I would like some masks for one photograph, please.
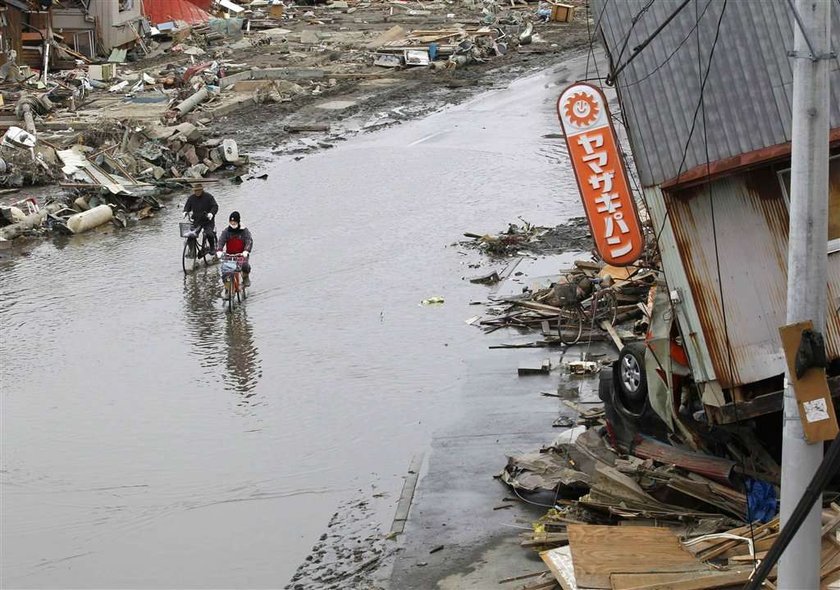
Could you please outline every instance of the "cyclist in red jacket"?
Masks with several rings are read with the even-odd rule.
[[[253,245],[253,240],[250,231],[241,224],[240,212],[234,210],[229,217],[229,224],[222,232],[219,238],[217,246],[217,255],[220,259],[224,253],[231,255],[242,255],[245,259],[242,265],[243,284],[246,288],[250,286],[250,278],[251,266],[248,259]]]

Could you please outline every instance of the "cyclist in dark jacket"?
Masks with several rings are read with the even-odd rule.
[[[251,266],[249,262],[249,257],[253,244],[253,240],[250,231],[241,224],[241,219],[239,211],[233,211],[229,217],[229,225],[222,231],[217,248],[217,255],[220,259],[224,253],[231,255],[242,255],[245,259],[242,265],[243,283],[245,287],[250,287],[250,278]]]
[[[208,238],[212,249],[216,249],[215,216],[218,212],[219,206],[213,195],[205,191],[199,183],[193,186],[193,194],[189,196],[184,206],[184,216],[187,217],[191,212],[193,228],[201,227]]]

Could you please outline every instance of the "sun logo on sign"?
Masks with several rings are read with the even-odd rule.
[[[566,102],[564,106],[565,114],[570,123],[578,127],[584,127],[594,122],[599,115],[600,107],[594,97],[584,92],[578,92],[571,96]]]

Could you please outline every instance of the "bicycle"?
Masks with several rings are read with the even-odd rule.
[[[611,287],[601,287],[602,279],[591,279],[594,286],[592,297],[580,301],[577,297],[568,300],[562,305],[558,320],[558,331],[561,342],[569,346],[576,344],[580,340],[585,319],[590,320],[590,329],[596,325],[600,326],[603,321],[607,321],[610,325],[614,325],[617,315],[617,298]],[[584,303],[588,303],[588,307],[584,307]]]
[[[182,267],[185,274],[190,270],[195,271],[198,265],[199,258],[203,258],[205,266],[209,266],[214,258],[214,252],[212,247],[212,243],[206,231],[200,226],[194,227],[192,222],[179,222],[180,236],[185,239],[182,256]],[[202,239],[199,244],[198,234],[202,233]]]
[[[223,255],[220,269],[220,273],[223,281],[225,298],[227,302],[228,312],[232,313],[234,305],[234,295],[236,298],[236,304],[241,305],[242,300],[247,299],[247,293],[244,285],[242,281],[241,273],[242,265],[246,258],[239,255]]]

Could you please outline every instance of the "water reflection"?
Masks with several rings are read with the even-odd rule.
[[[228,390],[234,391],[242,396],[242,401],[239,405],[249,405],[257,384],[262,376],[261,360],[255,342],[253,327],[248,318],[247,309],[247,303],[228,316],[226,331],[227,359],[224,380]]]
[[[194,273],[190,273],[184,277],[184,309],[187,330],[194,344],[193,351],[201,356],[200,363],[202,367],[208,368],[220,365],[223,359],[223,354],[220,343],[220,336],[224,328],[225,314],[219,295],[220,291],[220,283],[216,269],[212,267],[206,269],[201,267]]]
[[[241,396],[240,405],[251,405],[257,384],[262,376],[262,368],[253,328],[247,313],[248,304],[244,303],[230,314],[226,311],[219,296],[221,288],[217,267],[200,268],[197,272],[184,277],[184,313],[188,331],[194,344],[193,350],[199,357],[200,365],[210,374],[220,369],[226,390],[235,392]]]

